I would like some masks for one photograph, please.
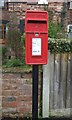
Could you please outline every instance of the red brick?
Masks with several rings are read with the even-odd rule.
[[[2,107],[12,107],[16,108],[18,103],[16,102],[18,101],[14,101],[12,102],[4,102],[2,103]]]
[[[3,90],[2,93],[3,96],[18,96],[18,91],[16,90]]]
[[[30,95],[23,95],[25,96],[20,95],[18,98],[18,101],[32,101],[32,96]]]
[[[20,108],[19,107],[18,112],[19,112],[24,114],[25,112],[25,114],[30,113],[31,113],[32,109],[31,111],[31,108],[22,108],[24,107]]]
[[[32,82],[31,84],[32,80],[30,78],[30,82],[29,79],[21,78],[20,77],[20,73],[19,75],[15,74],[14,75],[12,74],[9,75],[9,72],[8,74],[4,74],[3,78],[4,76],[2,87],[2,96],[3,94],[2,105],[3,109],[5,110],[8,115],[12,114],[12,112],[13,111],[7,112],[8,110],[13,108],[14,111],[14,109],[17,110],[18,114],[18,116],[22,116],[26,115],[25,116],[29,114],[31,115],[32,109]],[[26,76],[26,77],[30,77],[31,76],[27,76],[28,74]],[[10,98],[11,96],[11,100]],[[7,107],[7,111],[6,109]],[[40,90],[40,87],[39,88]],[[14,99],[15,98],[17,99]]]

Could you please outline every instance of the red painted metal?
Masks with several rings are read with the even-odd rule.
[[[26,61],[26,64],[47,64],[48,56],[48,13],[45,11],[38,11],[32,10],[28,10],[26,11],[25,22],[25,27],[26,39],[25,44],[26,42],[26,59],[25,57]]]

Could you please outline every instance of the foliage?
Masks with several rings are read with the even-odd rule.
[[[41,118],[42,116],[42,99],[40,102],[40,111],[39,114]]]
[[[13,57],[23,60],[24,59],[23,52],[23,45],[24,45],[22,41],[21,40],[22,33],[19,31],[18,23],[18,19],[16,11],[15,13],[14,11],[12,15],[11,13],[10,21],[7,25],[8,29],[6,35],[6,44],[7,48],[10,48],[11,56],[15,56]],[[9,49],[8,50],[9,52]]]
[[[49,30],[48,34],[49,32],[49,37],[52,38],[61,38],[62,37],[60,33],[60,37],[59,34],[61,31],[61,25],[56,23],[54,23],[51,21],[49,21],[49,28],[48,32]]]
[[[5,59],[5,53],[6,53],[6,51],[8,51],[8,50],[6,50],[6,48],[3,49],[3,57],[5,59],[5,62],[2,64],[5,65],[6,67],[17,67],[17,66],[24,66],[25,65],[25,35],[24,34],[22,35],[16,30],[13,31],[13,29],[11,30],[11,32],[10,31],[8,31],[9,33],[8,34],[9,36],[6,37],[9,39],[9,42],[11,40],[11,43],[10,46],[13,51],[15,52],[15,57],[9,60],[7,60]],[[11,32],[13,32],[11,33]],[[11,35],[10,35],[11,34]],[[10,36],[11,36],[11,37]],[[11,38],[12,37],[12,38]],[[9,45],[9,44],[8,45]]]
[[[63,8],[61,12],[61,25],[64,29],[65,25],[64,27],[65,23],[64,25],[65,21],[64,23],[65,20],[67,7],[65,1],[63,4]]]
[[[0,55],[2,55],[2,47],[0,45]]]
[[[11,54],[13,52],[15,56],[15,58],[20,58],[18,59],[24,60],[24,52],[23,54],[24,48],[24,43],[22,42],[24,42],[23,38],[24,39],[23,35],[20,33],[16,27],[11,27],[10,25],[9,28],[7,35],[6,41],[6,45],[10,48],[11,48]]]
[[[2,47],[2,54],[5,55],[7,50],[7,48],[6,47]]]
[[[1,51],[2,50],[1,54],[2,56],[2,64],[4,64],[6,60],[7,56],[6,57],[7,49],[6,47],[2,47]]]
[[[22,50],[22,55],[23,57],[22,58],[24,59],[22,59],[25,63],[25,32],[21,37]]]
[[[48,34],[50,38],[57,38],[57,33],[60,29],[60,25],[56,23],[55,23],[52,21],[53,17],[53,12],[48,10],[49,18],[49,23],[48,30]]]
[[[24,44],[23,46],[25,47],[25,32],[21,37],[21,43]]]
[[[5,40],[7,40],[6,44],[7,42],[9,46],[10,44],[11,49],[15,52],[15,57],[17,57],[17,52],[21,46],[20,40],[20,36],[21,36],[17,29],[11,28],[9,28],[7,35],[7,39]],[[9,41],[8,42],[8,40],[9,40]]]
[[[7,25],[8,29],[6,35],[6,45],[8,49],[8,52],[10,49],[11,56],[15,56],[13,57],[17,58],[21,60],[24,60],[24,51],[23,53],[24,49],[24,42],[23,44],[24,40],[23,41],[24,38],[22,34],[19,29],[20,29],[18,24],[20,23],[18,22],[19,20],[17,16],[17,14],[18,13],[14,12],[12,14],[11,12],[10,21]]]
[[[48,9],[49,19],[49,23],[48,30],[48,34],[50,38],[64,38],[65,37],[65,33],[63,27],[62,28],[62,23],[54,22],[53,21],[53,14],[54,16],[53,11],[49,11]]]
[[[49,43],[48,41],[49,45],[49,48],[50,52],[62,53],[67,52],[72,52],[72,41],[67,39],[55,39],[49,38]]]
[[[24,62],[19,59],[10,59],[12,60],[7,60],[6,67],[15,67],[20,66],[24,66]]]
[[[48,22],[49,26],[48,24],[48,34],[50,38],[64,38],[65,36],[64,26],[61,24],[65,24],[63,22],[64,18],[63,17],[65,12],[64,8],[61,14],[61,18],[62,16],[60,24],[59,22],[57,22],[53,21],[54,11],[49,9],[48,7],[44,6],[44,10],[48,12],[49,21]]]

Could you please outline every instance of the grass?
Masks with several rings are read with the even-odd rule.
[[[32,71],[32,69],[31,65],[27,65],[15,67],[6,67],[5,65],[3,66],[2,67],[2,72],[9,73],[9,72],[12,73],[24,73],[24,72],[28,73]]]

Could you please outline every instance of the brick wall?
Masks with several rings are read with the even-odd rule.
[[[55,22],[58,23],[56,22],[60,23],[61,21],[61,13],[63,9],[63,2],[49,2],[48,7],[49,11],[52,11],[53,13],[53,22]]]
[[[70,3],[68,3],[67,6],[67,25],[70,24],[72,24],[72,9],[68,9],[70,8]]]
[[[18,20],[23,19],[25,19],[25,11],[28,10],[36,10],[34,9],[39,10],[44,10],[44,7],[43,6],[35,5],[28,5],[26,2],[25,4],[21,3],[9,3],[8,5],[8,9],[9,13],[11,13],[16,12],[17,14],[17,16]]]
[[[3,74],[2,85],[2,116],[7,116],[14,117],[18,116],[19,117],[31,116],[32,110],[32,77],[31,73],[27,74],[23,74],[21,78],[21,74],[13,74],[9,73],[5,73]]]
[[[8,6],[8,11],[3,9],[2,14],[3,19],[7,19],[9,20],[13,19],[11,18],[13,13],[15,12],[18,20],[18,25],[20,20],[21,19],[25,19],[25,12],[27,9],[31,9],[44,10],[44,6],[34,5],[29,5],[26,3],[27,4],[17,3],[9,3]],[[62,2],[49,2],[48,5],[48,9],[51,11],[53,11],[53,21],[57,22],[61,22],[61,11],[62,13],[64,3]],[[68,1],[67,6],[67,14],[66,19],[68,20],[65,20],[69,22],[67,22],[68,24],[71,20],[71,18],[72,14],[71,16],[72,13],[69,12],[72,11],[72,10],[69,10],[70,3]]]

